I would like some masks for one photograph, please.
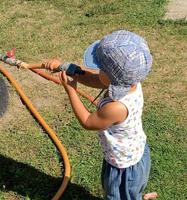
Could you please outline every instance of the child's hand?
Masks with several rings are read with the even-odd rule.
[[[77,79],[76,75],[72,77],[72,80],[69,80],[67,76],[65,71],[64,71],[60,73],[59,72],[60,80],[64,82],[66,84],[63,85],[67,93],[69,93],[72,89],[75,90],[77,89]]]
[[[61,63],[62,62],[56,59],[53,59],[42,63],[42,66],[48,70],[52,70],[52,71],[58,68]]]

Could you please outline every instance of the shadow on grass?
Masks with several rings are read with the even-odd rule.
[[[60,186],[61,184],[62,178],[59,178],[53,177],[44,173],[33,167],[28,165],[3,156],[4,155],[0,155],[0,190],[8,192],[8,191],[12,191],[15,192],[20,195],[24,196],[28,196],[32,200],[36,199],[45,200],[50,200],[54,195],[57,190]],[[95,197],[93,196],[81,186],[75,184],[69,183],[69,185],[62,199],[65,200],[101,200],[101,198]]]

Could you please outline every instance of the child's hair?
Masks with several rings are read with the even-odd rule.
[[[94,69],[99,69],[104,71],[108,76],[111,82],[109,86],[109,95],[113,100],[117,100],[121,98],[127,94],[132,84],[136,84],[144,79],[150,71],[152,63],[152,57],[148,46],[146,41],[140,36],[134,33],[124,30],[120,30],[107,35],[101,40],[99,40],[90,45],[85,52],[84,57],[85,66]]]

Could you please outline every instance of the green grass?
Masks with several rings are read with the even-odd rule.
[[[186,93],[187,83],[186,65],[187,25],[185,20],[163,20],[164,10],[167,0],[139,0],[135,1],[127,0],[106,0],[102,1],[96,0],[44,0],[20,0],[10,1],[2,0],[0,8],[0,52],[5,52],[13,47],[17,48],[17,57],[28,62],[34,62],[49,58],[58,57],[67,62],[71,61],[82,65],[82,56],[86,47],[92,42],[115,30],[124,29],[137,32],[146,38],[149,44],[154,60],[152,72],[143,84],[145,103],[143,118],[144,127],[151,148],[152,164],[152,169],[149,183],[146,191],[157,191],[160,200],[185,200],[186,190],[186,135],[187,129],[186,124],[187,116],[185,111],[187,107]],[[6,81],[9,91],[10,100],[6,115],[0,121],[0,200],[24,199],[41,200],[51,199],[61,182],[63,173],[63,163],[56,149],[46,134],[32,117],[8,82]],[[44,118],[57,133],[67,150],[72,166],[72,172],[71,183],[62,199],[69,200],[98,200],[102,198],[102,191],[100,181],[100,175],[102,159],[102,155],[96,132],[85,131],[76,120],[64,91],[61,87],[49,82],[45,81],[26,71],[19,71],[13,68],[8,68],[21,84]],[[79,86],[89,94],[95,95],[97,91]],[[89,103],[84,100],[85,105]]]
[[[150,110],[145,113],[144,118],[145,131],[146,131],[148,136],[148,140],[151,145],[152,159],[152,171],[149,185],[148,189],[153,190],[156,188],[159,195],[162,199],[185,199],[186,192],[185,183],[185,166],[187,162],[186,156],[186,139],[185,135],[187,130],[182,125],[177,123],[176,120],[177,117],[175,112],[169,108],[164,105],[160,105],[154,104],[150,109]],[[158,112],[162,108],[162,113]]]

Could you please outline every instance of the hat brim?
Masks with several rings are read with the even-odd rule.
[[[84,54],[84,61],[85,67],[92,69],[97,70],[101,68],[101,66],[97,58],[96,54],[96,50],[100,42],[100,40],[98,40],[96,41],[89,46],[86,50]]]

